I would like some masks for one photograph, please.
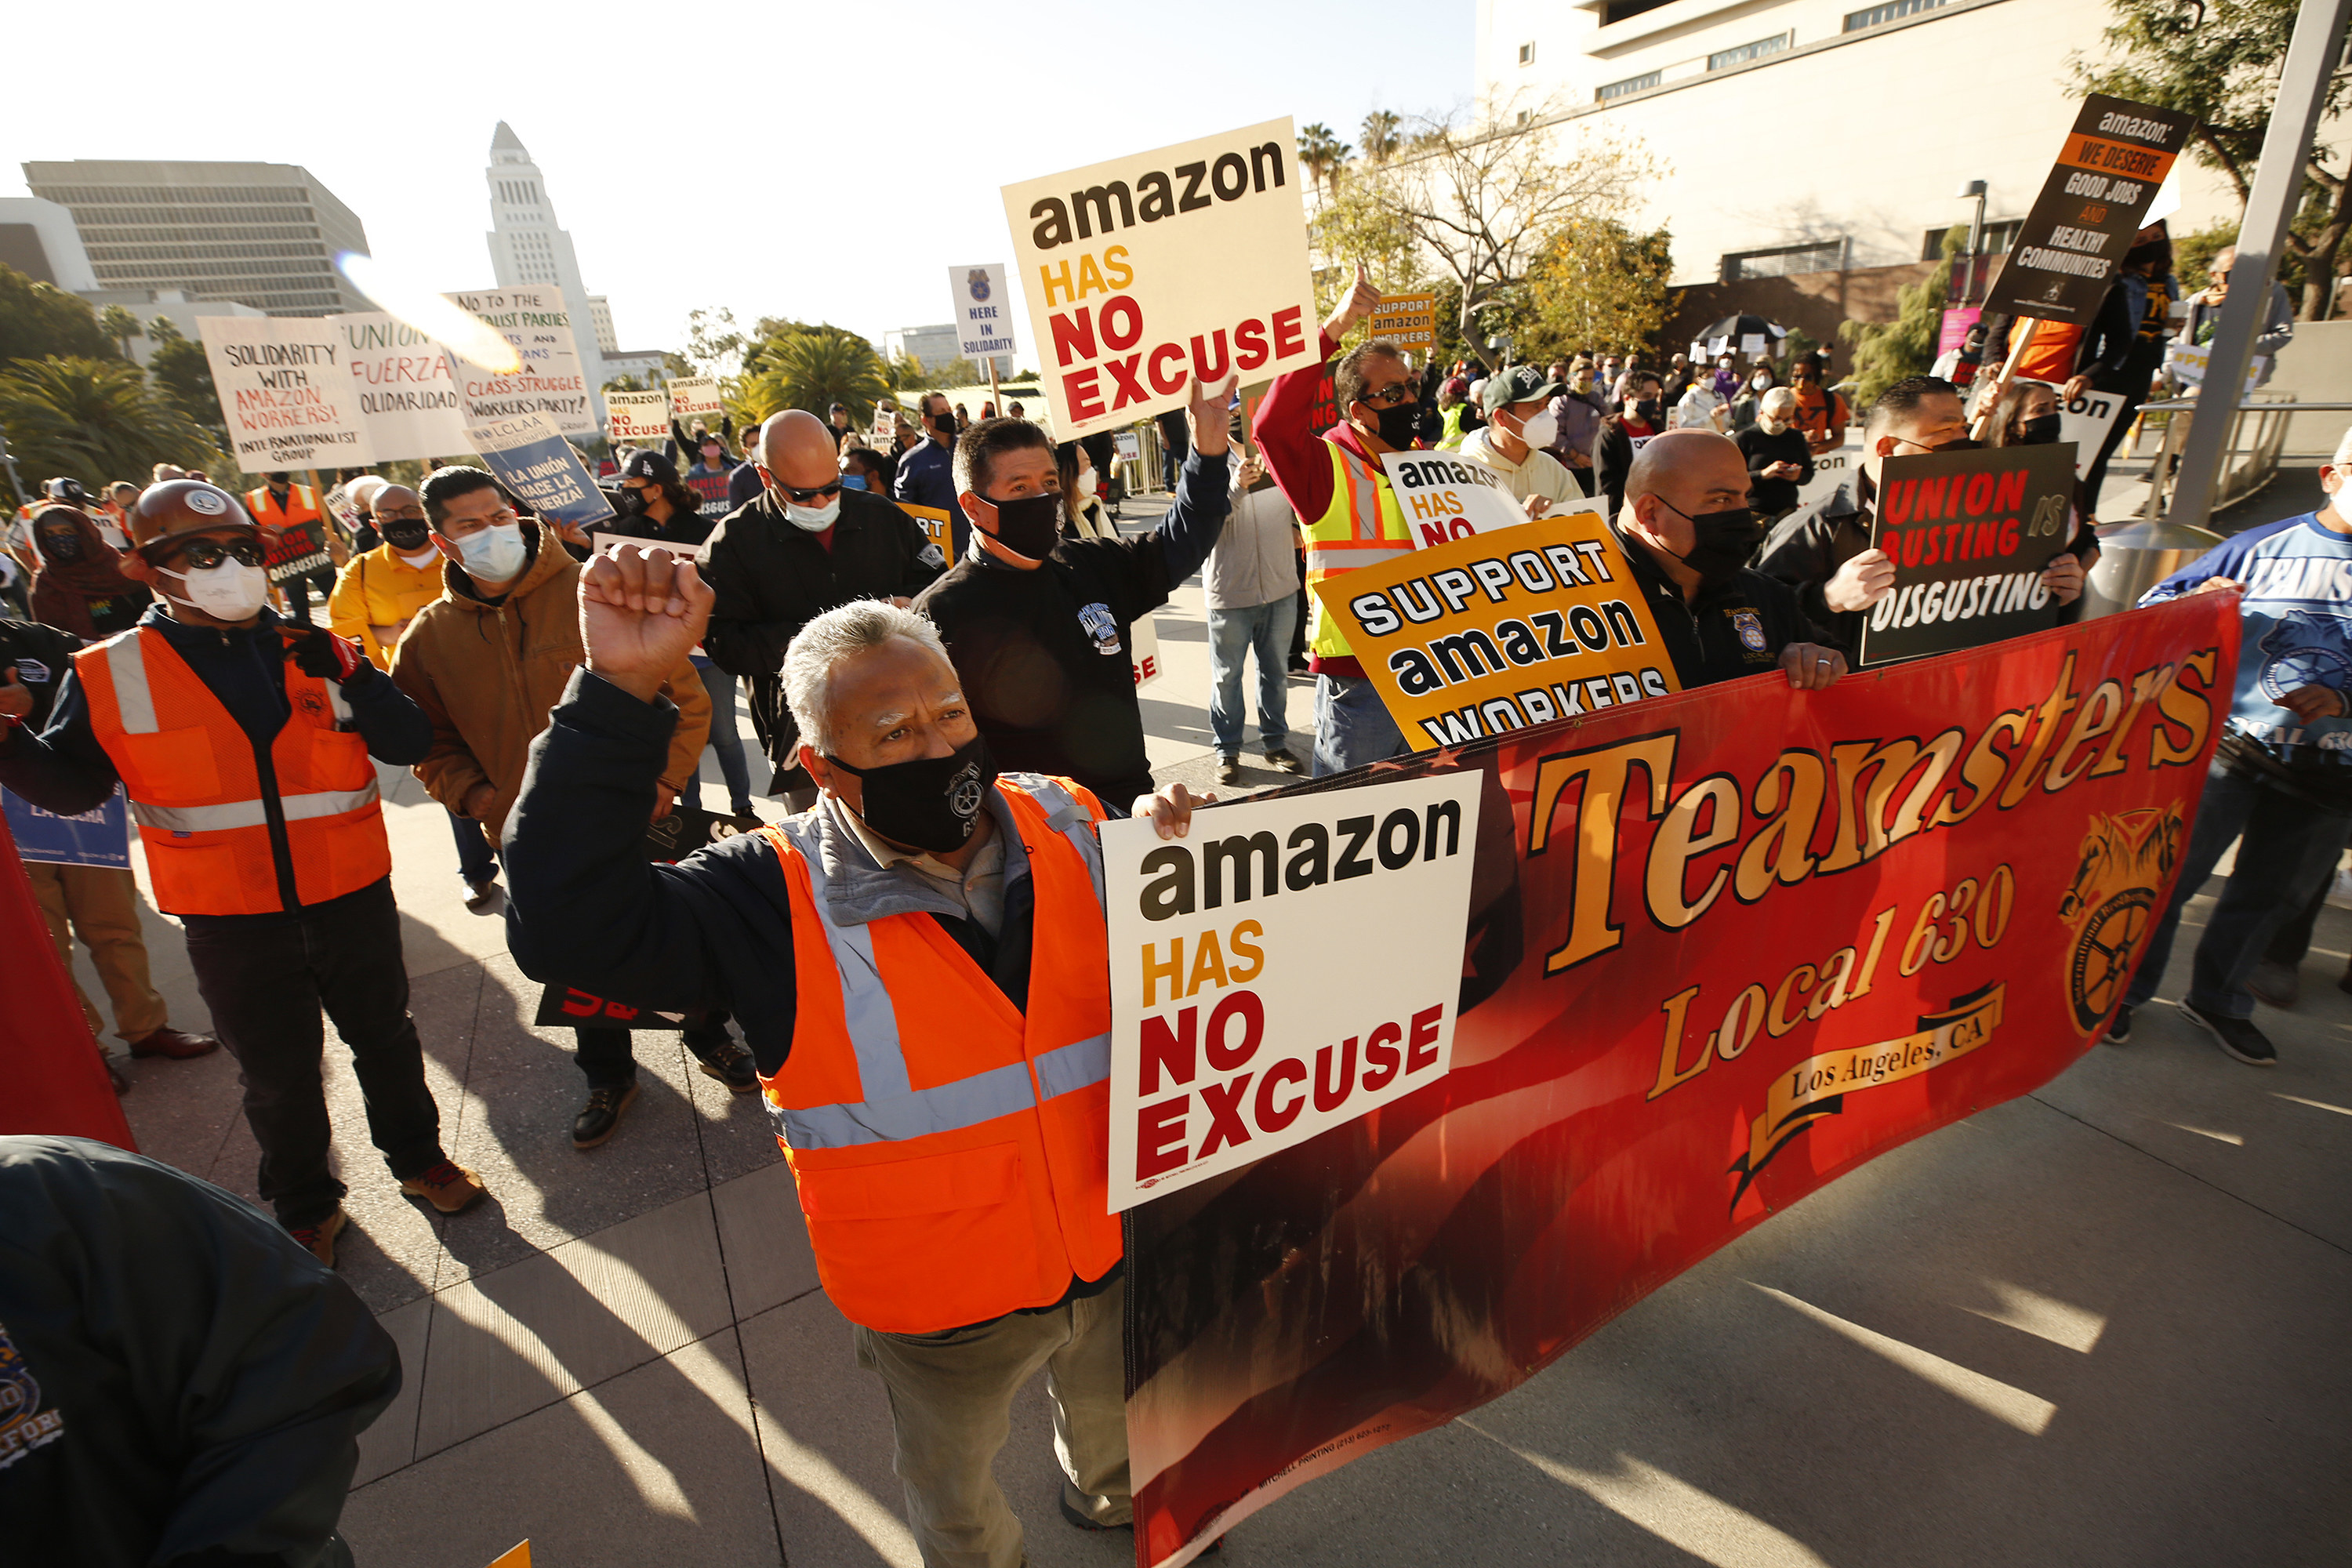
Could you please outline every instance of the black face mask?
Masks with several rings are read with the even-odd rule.
[[[1051,555],[1060,537],[1062,499],[1057,493],[1046,492],[1039,495],[991,502],[996,512],[997,526],[994,538],[1007,549],[1032,560],[1043,561]]]
[[[2062,420],[2062,416],[2055,413],[2023,421],[2019,429],[2019,444],[2027,445],[2051,444],[2059,441]]]
[[[634,516],[642,514],[646,510],[645,492],[639,489],[624,488],[619,494],[619,510],[623,516]]]
[[[1654,428],[1662,418],[1662,405],[1656,400],[1643,399],[1636,404],[1636,417],[1643,425]]]
[[[1684,513],[1660,498],[1661,502],[1693,522],[1696,538],[1690,551],[1680,558],[1701,576],[1701,596],[1712,595],[1730,587],[1765,535],[1750,509],[1741,508],[1697,515]]]
[[[1412,404],[1384,406],[1380,412],[1378,425],[1379,437],[1390,447],[1401,449],[1410,448],[1416,438],[1418,410]]]
[[[934,428],[942,436],[951,441],[957,437],[957,427],[955,418],[951,413],[943,413],[933,416],[931,422]]]
[[[428,541],[429,530],[425,523],[410,521],[400,521],[379,525],[378,531],[384,541],[399,551],[412,553],[422,550]]]
[[[977,736],[947,757],[928,757],[863,770],[830,757],[831,764],[861,780],[862,809],[857,815],[873,832],[894,843],[939,854],[961,849],[971,838],[998,772],[982,736]]]
[[[60,564],[78,563],[83,559],[83,541],[78,533],[62,533],[47,537],[41,542],[39,552],[46,561]]]

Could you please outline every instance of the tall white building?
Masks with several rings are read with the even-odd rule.
[[[571,236],[558,224],[543,175],[515,132],[503,120],[496,127],[487,174],[494,227],[486,236],[499,288],[553,285],[561,289],[572,313],[575,342],[592,388],[623,374],[646,378],[664,369],[660,351],[624,352],[618,346],[607,299],[587,291]]]

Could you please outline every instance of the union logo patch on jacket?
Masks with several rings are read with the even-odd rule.
[[[2,1324],[0,1324],[0,1469],[7,1468],[28,1453],[63,1436],[63,1419],[59,1411],[41,1409],[40,1387]]]
[[[1742,608],[1729,611],[1732,624],[1743,646],[1759,654],[1768,651],[1766,638],[1759,615],[1752,609]]]

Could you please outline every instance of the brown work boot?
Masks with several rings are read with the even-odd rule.
[[[402,1180],[399,1188],[404,1195],[423,1196],[441,1214],[457,1214],[482,1198],[487,1189],[478,1173],[445,1158],[417,1176]]]
[[[135,1058],[164,1057],[173,1059],[187,1059],[207,1055],[219,1048],[220,1042],[212,1037],[191,1034],[167,1026],[129,1043],[130,1053]]]
[[[288,1227],[289,1234],[326,1267],[331,1269],[335,1267],[335,1240],[340,1232],[348,1223],[348,1215],[339,1207],[323,1219],[311,1225]]]

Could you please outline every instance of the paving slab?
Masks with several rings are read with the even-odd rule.
[[[352,1481],[354,1489],[412,1463],[415,1455],[416,1427],[434,1305],[426,1297],[379,1313],[376,1321],[393,1339],[399,1352],[403,1375],[401,1389],[394,1403],[361,1435],[359,1464]]]
[[[779,1158],[763,1169],[713,1186],[711,1193],[733,1313],[739,1322],[819,1289],[819,1279],[790,1168]]]

